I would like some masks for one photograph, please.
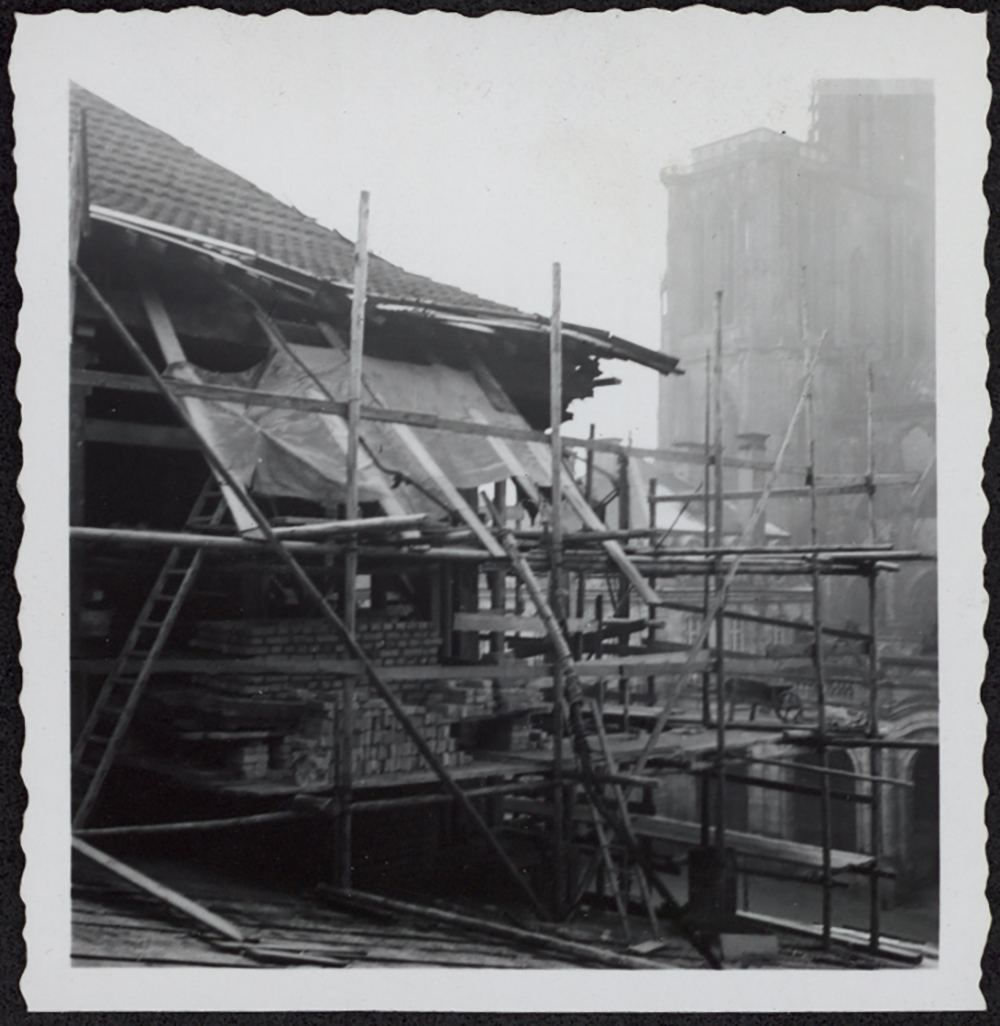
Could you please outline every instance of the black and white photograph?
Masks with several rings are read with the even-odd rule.
[[[740,15],[703,8],[463,18],[449,13],[244,17],[208,10],[19,16],[11,63],[18,186],[24,540],[18,564],[25,720],[25,995],[30,1011],[348,1009],[639,1011],[982,1008],[978,968],[987,929],[981,681],[985,667],[981,463],[987,440],[984,176],[988,149],[985,16],[941,9]]]

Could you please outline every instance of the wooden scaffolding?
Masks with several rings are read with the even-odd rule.
[[[881,752],[888,744],[879,727],[880,667],[877,598],[880,575],[924,555],[879,544],[873,530],[865,546],[823,545],[817,535],[816,503],[825,495],[862,492],[873,504],[877,480],[873,461],[860,481],[829,487],[818,484],[811,440],[805,487],[778,488],[791,438],[809,412],[819,349],[809,354],[797,405],[761,489],[726,492],[721,470],[741,463],[723,453],[721,408],[722,334],[716,335],[714,412],[707,407],[704,453],[640,449],[608,440],[562,436],[563,368],[559,267],[554,266],[550,346],[550,433],[392,410],[366,396],[363,382],[368,198],[362,194],[351,319],[349,400],[303,399],[162,376],[98,287],[73,263],[77,288],[88,292],[147,376],[141,385],[131,376],[76,369],[75,385],[157,391],[191,432],[211,470],[211,481],[182,533],[73,527],[72,538],[165,546],[171,553],[121,656],[108,675],[73,750],[76,849],[91,858],[103,857],[90,843],[103,835],[217,829],[241,823],[315,815],[326,817],[333,839],[332,885],[344,894],[352,888],[352,816],[363,811],[451,801],[459,807],[540,920],[567,920],[591,894],[608,891],[628,936],[630,905],[636,899],[656,934],[664,918],[715,967],[720,963],[711,938],[725,916],[734,858],[769,860],[818,881],[823,892],[822,943],[833,942],[833,890],[841,873],[864,873],[870,882],[869,949],[882,952],[880,914],[882,788],[906,785],[881,773]],[[204,552],[263,552],[286,569],[312,610],[344,638],[350,658],[341,664],[344,716],[339,720],[336,794],[322,800],[303,797],[284,811],[231,819],[88,828],[88,822],[150,676],[159,670],[189,671],[197,661],[160,658],[163,647]],[[487,584],[491,609],[457,611],[453,627],[473,640],[478,675],[497,681],[532,678],[552,682],[545,715],[552,746],[494,766],[492,779],[446,767],[394,691],[392,668],[379,667],[357,638],[358,561],[390,541],[410,558],[464,566]],[[212,399],[341,416],[347,424],[347,498],[344,520],[275,526],[207,441],[187,400]],[[423,515],[362,517],[358,500],[359,427],[365,419],[391,424],[464,523],[464,546],[425,528]],[[360,798],[352,760],[352,671],[364,677],[412,740],[438,788]],[[462,492],[449,482],[412,432],[412,426],[489,438],[517,484],[546,513],[545,529],[514,531],[508,525],[503,484],[491,496]],[[807,845],[732,829],[726,822],[726,789],[732,783],[808,794],[820,801],[821,845]],[[726,650],[726,622],[753,622],[810,633],[816,723],[795,723],[802,706],[782,667],[764,671]],[[868,719],[862,731],[837,734],[827,721],[826,652],[832,639],[851,639],[867,652]],[[734,609],[729,593],[738,577],[802,578],[811,585],[812,620],[808,623]],[[704,464],[705,485],[699,492],[663,496],[650,484],[648,530],[630,527],[629,504],[642,502],[631,483],[630,461],[645,456]],[[852,797],[870,806],[869,852],[839,851],[833,845],[831,803],[844,797],[835,785],[847,775],[868,789]],[[845,574],[866,579],[870,603],[867,630],[830,626],[824,620],[822,581]],[[756,542],[769,501],[805,498],[811,503],[812,539],[807,546],[766,546]],[[734,766],[793,765],[749,752],[755,738],[817,751],[814,785],[794,783]],[[510,856],[503,837],[520,829],[542,831],[551,853],[551,892],[541,895]],[[715,917],[682,907],[664,878],[659,842],[690,850],[689,875],[696,871]],[[702,795],[700,825],[656,814],[653,796],[664,772],[692,774]],[[671,548],[669,527],[657,527],[657,509],[665,503],[704,506],[705,540],[700,548]],[[593,458],[599,451],[617,456],[619,527],[610,529],[594,507]],[[739,681],[752,674],[755,684],[770,688],[777,722],[730,723],[725,710],[740,700]],[[299,560],[317,552],[342,561],[344,609],[335,610]],[[524,441],[552,477],[549,498],[527,480],[505,440]],[[168,362],[177,338],[162,304],[149,294],[145,309]],[[849,774],[828,765],[831,749],[870,748],[870,774]],[[735,543],[727,543],[723,529],[724,503],[752,499],[753,509]],[[693,614],[701,621],[692,639],[669,638],[660,611]],[[509,640],[523,633],[540,634],[537,658],[500,659]],[[703,581],[703,604],[679,599],[669,585],[676,580]],[[258,317],[272,346],[288,351],[280,330],[261,310]],[[680,699],[700,680],[700,716],[685,713]],[[469,664],[426,668],[442,679],[469,676]],[[586,471],[578,484],[566,461],[569,452],[584,451]],[[631,681],[646,682],[647,705],[633,705]],[[503,801],[501,815],[490,820],[483,812],[483,799]],[[606,681],[619,681],[619,703],[608,702]],[[645,630],[643,651],[631,650],[629,637]],[[628,732],[635,723],[649,728],[637,741]],[[609,737],[608,725],[619,721],[624,730]],[[219,529],[226,509],[236,524]],[[535,616],[525,615],[523,596],[530,598]],[[583,527],[567,530],[567,512]],[[491,649],[491,661],[478,659],[482,646]]]

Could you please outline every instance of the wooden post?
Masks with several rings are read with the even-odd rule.
[[[506,570],[502,568],[491,572],[490,577],[491,607],[494,611],[505,612],[506,608]],[[497,481],[494,488],[494,503],[500,516],[506,518],[506,481]],[[504,652],[505,636],[503,631],[496,631],[491,634],[490,643],[490,651],[497,656]]]
[[[716,820],[715,843],[720,885],[725,868],[725,808],[726,788],[725,765],[726,730],[724,649],[725,635],[721,603],[724,597],[724,578],[720,561],[716,560],[715,595],[719,607],[716,611],[716,715],[718,771],[716,787]],[[724,538],[723,523],[723,372],[722,349],[722,291],[717,291],[716,298],[715,382],[714,395],[714,517],[715,543],[718,548],[722,547]]]
[[[880,940],[880,877],[879,873],[881,853],[881,808],[882,788],[880,780],[882,768],[882,750],[876,745],[870,751],[871,798],[870,817],[872,868],[870,876],[870,946],[873,953],[878,951]],[[873,565],[868,577],[869,627],[870,638],[869,645],[869,736],[877,740],[879,732],[879,668],[877,618],[877,570]]]
[[[869,539],[871,544],[875,544],[877,537],[877,529],[874,496],[875,492],[874,478],[875,472],[874,443],[874,384],[873,369],[869,359],[867,367],[867,447],[868,463],[866,479],[869,499],[868,505],[869,519]]]
[[[177,909],[218,933],[235,941],[241,942],[245,939],[242,931],[234,924],[193,901],[90,845],[81,839],[74,836],[71,841],[73,849],[140,889]]]
[[[589,448],[586,450],[585,471],[585,497],[588,504],[592,502],[593,494],[594,454],[594,448]],[[589,427],[589,432],[588,437],[591,442],[595,439],[595,426],[592,422]]]
[[[601,717],[595,715],[595,723],[599,746],[605,760],[607,773],[612,777],[617,775],[618,767],[606,735]],[[637,867],[639,871],[637,875],[641,894],[649,917],[653,937],[659,937],[659,926],[648,882],[641,867]],[[620,815],[627,831],[631,831],[629,810],[623,789],[619,784],[615,783],[610,786]],[[622,852],[623,876],[626,882],[630,880],[627,849]]]
[[[356,520],[359,514],[358,471],[360,412],[362,396],[363,353],[368,263],[367,243],[369,208],[369,193],[363,190],[359,202],[358,236],[354,254],[354,283],[350,329],[347,466],[346,471],[346,520]],[[335,875],[337,884],[344,888],[351,888],[351,816],[354,704],[353,678],[345,677],[342,686],[343,708],[338,733],[340,753],[340,813],[336,820]],[[345,558],[344,581],[344,623],[351,634],[356,634],[358,546],[356,534],[350,540]]]
[[[550,424],[552,477],[550,579],[550,603],[557,619],[562,623],[567,614],[562,578],[562,558],[563,530],[561,512],[562,490],[562,450],[561,441],[562,397],[561,266],[554,262],[552,269],[552,315],[550,325]],[[565,830],[565,799],[563,774],[564,688],[563,671],[557,660],[553,669],[553,718],[554,848],[555,854],[554,877],[554,905],[557,917],[561,915],[567,896]]]
[[[873,865],[870,877],[870,947],[873,952],[878,950],[880,939],[880,879],[879,870],[881,851],[881,784],[873,779],[871,786],[870,829],[870,842]],[[868,578],[869,642],[869,736],[877,740],[879,732],[879,667],[877,621],[877,569],[872,565]],[[867,439],[868,461],[867,471],[869,522],[869,541],[873,546],[878,538],[874,498],[875,459],[874,454],[874,380],[872,366],[870,360],[867,369]],[[875,745],[870,751],[870,775],[874,778],[881,776],[881,749]]]
[[[368,262],[367,243],[369,208],[369,193],[363,191],[360,196],[358,234],[354,258],[354,287],[351,313],[348,412],[348,435],[346,481],[346,519],[357,519],[359,514],[358,473],[359,430],[362,393],[363,352]],[[357,553],[356,549],[348,553],[345,571],[345,622],[353,634],[356,624],[356,587]]]
[[[589,447],[586,451],[585,461],[584,498],[588,507],[592,504],[593,494],[594,450]],[[585,617],[587,597],[586,590],[587,572],[581,571],[578,578],[577,609],[577,616],[581,619]],[[592,422],[589,427],[588,439],[592,441],[595,437],[595,426]]]
[[[650,478],[648,489],[649,525],[651,529],[655,529],[657,518],[657,478]],[[657,628],[655,623],[657,606],[650,606],[649,611],[650,625],[648,631],[648,639],[651,649],[656,637]],[[655,705],[656,691],[655,678],[651,676],[647,678],[647,705]],[[654,576],[649,579],[650,585],[655,592],[657,585],[657,578]],[[654,535],[652,535],[654,546],[659,546]]]
[[[705,411],[704,436],[704,521],[703,546],[707,552],[711,546],[711,508],[710,504],[712,463],[711,406],[712,402],[711,351],[706,348]],[[703,724],[707,729],[711,723],[710,693],[711,683],[710,671],[706,670],[702,677],[702,716]],[[711,600],[711,576],[706,573],[703,583],[704,617],[707,621]],[[709,645],[707,633],[703,644],[707,652]],[[703,810],[708,808],[706,799],[702,804]],[[707,832],[707,825],[703,822],[703,829]]]
[[[818,720],[817,727],[820,739],[819,752],[822,770],[829,769],[829,751],[826,745],[825,674],[824,674],[822,577],[820,573],[818,555],[814,551],[812,558],[813,620],[813,645],[818,707]],[[821,841],[822,845],[822,945],[826,950],[831,946],[833,882],[831,864],[832,830],[831,817],[830,776],[825,771],[820,780]],[[815,550],[818,543],[818,511],[817,507],[814,402],[814,388],[810,381],[805,414],[808,450],[808,482],[810,490],[810,519],[811,543]],[[809,363],[809,348],[803,321],[804,362]]]
[[[492,609],[501,614],[506,613],[506,569],[501,567],[488,574]],[[495,482],[494,491],[494,503],[501,518],[506,522],[506,480]],[[503,629],[490,633],[490,652],[499,664],[505,648],[505,634]],[[492,686],[494,709],[501,711],[507,708],[507,704],[500,679],[493,679]]]
[[[617,455],[618,519],[619,530],[628,530],[631,525],[631,502],[628,457],[623,451]],[[628,619],[630,612],[629,580],[621,573],[619,579],[619,599],[614,614],[616,618]],[[629,730],[630,681],[628,677],[621,677],[618,682],[619,690],[619,699],[623,708],[623,732],[627,734]],[[620,654],[627,655],[629,636],[623,633],[619,637],[617,648]]]
[[[86,400],[91,388],[71,384],[69,417],[70,435],[69,472],[69,523],[73,526],[83,526],[86,522],[85,483],[85,436]],[[84,569],[80,549],[74,546],[70,552],[71,634],[75,637],[80,625],[81,609],[84,597]],[[79,723],[83,724],[89,714],[86,677],[72,680],[71,693],[74,709],[78,709],[80,714]],[[71,367],[87,367],[88,351],[81,342],[73,341],[70,347]]]
[[[70,525],[81,525],[85,524],[85,460],[84,456],[86,399],[92,389],[85,386],[70,385],[70,450],[69,469]],[[86,367],[89,355],[84,345],[75,341],[70,346],[71,367]]]

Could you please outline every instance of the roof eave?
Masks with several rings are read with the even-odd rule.
[[[91,203],[90,214],[93,219],[196,250],[223,262],[237,265],[248,271],[259,270],[274,278],[288,277],[288,284],[300,288],[307,282],[348,290],[353,289],[353,283],[337,279],[322,279],[300,269],[263,255],[247,247]],[[438,303],[428,300],[391,297],[369,292],[369,300],[382,308],[434,316],[460,327],[463,321],[471,331],[494,327],[525,330],[548,333],[550,320],[539,315],[526,314],[512,308],[508,311]],[[591,347],[602,357],[623,360],[651,368],[664,375],[685,373],[678,368],[678,358],[639,345],[604,331],[570,323],[563,323],[563,334]]]

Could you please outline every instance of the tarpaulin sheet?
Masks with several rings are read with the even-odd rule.
[[[344,417],[228,402],[204,401],[202,433],[225,465],[243,485],[257,494],[309,498],[330,509],[345,499],[347,430]],[[523,442],[363,420],[360,427],[359,492],[361,501],[379,501],[387,513],[434,512],[451,505],[436,478],[435,467],[458,489],[473,488],[524,473],[535,484],[548,485],[549,474]],[[426,365],[364,357],[364,404],[476,423],[528,428],[519,414],[496,410],[472,372],[438,364]],[[335,400],[348,400],[348,354],[344,349],[288,346],[294,358],[277,351],[263,366],[235,374],[210,372],[187,365],[173,369],[177,376],[281,395],[324,399],[324,387]]]

